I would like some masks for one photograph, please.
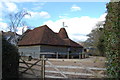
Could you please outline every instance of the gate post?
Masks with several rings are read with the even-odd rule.
[[[45,78],[45,55],[42,55],[41,64],[41,78],[44,80]]]
[[[0,80],[2,80],[2,32],[0,30]]]

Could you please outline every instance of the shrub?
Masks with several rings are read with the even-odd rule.
[[[18,78],[18,73],[19,61],[19,57],[18,50],[15,46],[11,44],[3,38],[2,39],[2,76],[3,80],[5,78]]]

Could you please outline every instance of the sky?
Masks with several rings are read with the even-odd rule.
[[[7,31],[9,31],[8,26],[9,26],[8,23],[9,23],[7,15],[11,13],[16,13],[22,10],[24,10],[31,14],[31,16],[27,15],[25,16],[23,20],[26,21],[26,25],[24,26],[23,26],[17,28],[17,32],[18,34],[22,34],[22,31],[23,27],[26,31],[28,28],[33,29],[36,27],[42,26],[43,25],[47,25],[55,32],[59,32],[60,28],[64,27],[63,26],[63,21],[66,27],[65,28],[68,33],[68,35],[72,40],[79,41],[84,41],[89,37],[85,36],[90,33],[93,28],[94,30],[96,23],[98,23],[100,21],[105,21],[105,16],[107,15],[106,10],[106,4],[109,2],[46,2],[48,1],[40,2],[30,2],[32,1],[24,2],[17,2],[11,1],[13,2],[7,1],[9,2],[0,2],[0,30]]]

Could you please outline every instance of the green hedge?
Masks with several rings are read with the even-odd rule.
[[[106,17],[106,21],[104,27],[104,38],[105,42],[104,43],[105,47],[105,51],[108,63],[107,61],[107,73],[109,78],[120,78],[120,2],[111,2],[107,4],[107,9],[108,13]]]

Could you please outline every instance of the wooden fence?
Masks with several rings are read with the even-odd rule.
[[[91,77],[95,78],[99,78],[106,77],[106,75],[102,73],[106,71],[106,69],[104,68],[91,67],[87,67],[80,63],[82,66],[74,66],[70,65],[72,66],[59,65],[55,65],[51,62],[49,60],[45,59],[45,55],[44,57],[43,55],[41,59],[37,59],[31,62],[29,60],[28,62],[21,57],[20,60],[20,64],[24,64],[25,65],[20,65],[20,74],[24,75],[26,74],[33,75],[34,78],[70,78],[70,76],[78,76],[74,78],[80,78],[80,76],[85,76],[85,78],[91,78]],[[73,70],[77,69],[77,71],[75,71]],[[32,77],[28,77],[26,78],[30,78]],[[70,71],[71,69],[72,71]],[[80,71],[81,69],[81,73]]]
[[[46,78],[69,78],[69,75],[78,76],[76,78],[80,76],[87,76],[87,78],[91,77],[95,78],[99,78],[106,77],[106,75],[102,74],[101,73],[107,69],[103,68],[99,68],[93,67],[89,67],[81,66],[83,67],[77,66],[68,66],[54,65],[49,61],[45,61],[50,65],[45,65],[46,68],[53,68],[56,70],[45,70],[46,73],[53,73],[62,75],[62,77],[58,76],[51,76],[51,74],[49,75],[45,75]],[[71,70],[69,69],[76,70],[74,69],[81,70],[79,69],[83,70],[86,70],[87,72],[86,73],[73,71],[72,72],[66,71],[63,70],[63,71],[60,69],[64,69]],[[96,71],[98,72],[95,72]]]
[[[43,54],[42,58],[34,60],[34,63],[33,60],[29,61],[24,59],[21,57],[20,56],[19,66],[19,70],[20,78],[45,78],[45,57]],[[32,62],[31,63],[31,61],[32,61]],[[31,71],[31,72],[30,73],[30,71]],[[27,75],[27,76],[26,77],[26,75]]]

